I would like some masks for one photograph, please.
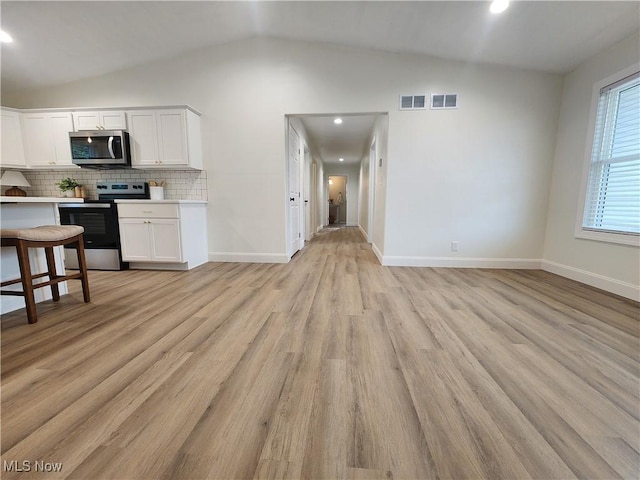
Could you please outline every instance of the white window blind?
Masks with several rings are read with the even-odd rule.
[[[583,229],[623,234],[640,234],[640,71],[602,89],[600,95],[595,126],[593,146],[583,220]]]

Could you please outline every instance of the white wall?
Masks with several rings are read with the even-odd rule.
[[[637,299],[640,280],[640,250],[636,247],[576,238],[574,236],[574,228],[581,200],[580,195],[582,176],[586,155],[586,148],[590,149],[588,129],[593,87],[595,83],[639,61],[640,57],[640,38],[636,35],[585,62],[565,78],[556,147],[544,250],[544,268],[569,277]]]
[[[407,265],[538,267],[541,256],[546,222],[547,204],[561,88],[561,77],[523,71],[446,65],[425,82],[427,92],[458,93],[458,108],[450,110],[389,111],[387,200],[384,263]],[[450,244],[455,241],[460,246],[457,253],[452,252]],[[405,88],[406,92],[419,91],[420,85]]]
[[[423,56],[387,53],[332,45],[268,39],[251,39],[202,50],[170,60],[51,89],[3,99],[3,104],[19,107],[110,106],[189,104],[202,111],[203,143],[209,190],[209,254],[268,261],[286,259],[284,115],[288,114],[354,112],[390,112],[376,126],[381,139],[378,148],[383,167],[376,165],[376,214],[374,224],[374,250],[389,263],[396,261],[431,265],[436,258],[450,262],[449,241],[460,241],[459,259],[541,259],[561,84],[561,76],[509,68],[473,65]],[[398,111],[398,94],[450,92],[459,93],[459,109],[451,111]]]

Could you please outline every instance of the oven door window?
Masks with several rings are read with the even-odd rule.
[[[96,208],[68,208],[60,207],[60,216],[61,224],[66,225],[78,225],[84,227],[85,246],[88,248],[117,248],[119,236],[116,213],[112,209]]]
[[[72,157],[74,159],[123,159],[122,146],[122,137],[118,136],[95,136],[79,137],[70,137]]]

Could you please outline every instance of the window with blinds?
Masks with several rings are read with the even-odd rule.
[[[601,89],[597,111],[591,160],[582,226],[584,230],[619,234],[636,235],[640,234],[640,71]]]

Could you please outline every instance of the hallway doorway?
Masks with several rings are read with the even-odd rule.
[[[330,175],[328,178],[328,214],[328,225],[334,225],[347,224],[348,218],[347,190],[348,178],[346,175]]]
[[[362,112],[364,113],[320,114],[285,114],[287,156],[286,154],[286,210],[285,235],[289,257],[325,228],[342,226],[358,228],[362,235],[375,247],[375,241],[373,237],[374,223],[379,236],[384,224],[385,200],[384,192],[386,165],[385,159],[388,131],[388,114],[384,112]],[[293,129],[299,138],[291,138]],[[329,181],[335,182],[335,187],[330,188]]]

